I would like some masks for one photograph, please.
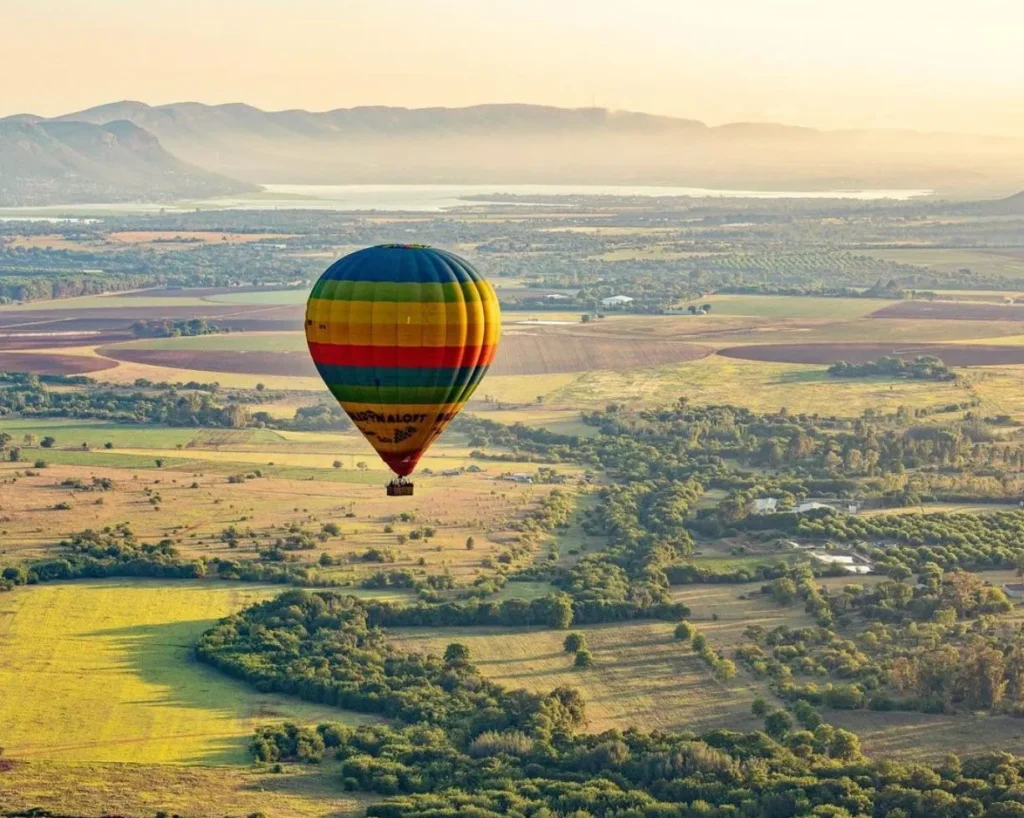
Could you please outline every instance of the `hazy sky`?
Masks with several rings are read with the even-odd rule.
[[[878,126],[1024,135],[1024,2],[1018,0],[187,0],[0,0],[0,115],[24,112],[53,115],[119,99],[136,99],[155,104],[191,99],[211,103],[243,101],[271,110],[298,107],[319,110],[358,105],[457,106],[486,102],[528,102],[574,107],[595,105],[699,118],[712,124],[741,120],[767,120],[832,128]]]

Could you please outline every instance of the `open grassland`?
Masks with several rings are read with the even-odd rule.
[[[8,562],[54,554],[59,540],[85,528],[99,529],[129,521],[136,536],[148,542],[169,538],[184,556],[253,559],[292,525],[316,535],[327,522],[338,526],[340,532],[316,543],[316,548],[292,553],[293,558],[310,565],[327,552],[339,565],[320,571],[339,580],[353,582],[382,568],[450,574],[468,582],[519,539],[515,526],[551,488],[492,481],[479,474],[417,480],[416,496],[398,502],[386,496],[380,483],[343,483],[276,476],[229,484],[225,473],[181,471],[167,465],[159,472],[95,466],[52,466],[32,476],[15,477],[14,463],[0,467],[0,559]],[[112,491],[81,491],[61,486],[64,481],[80,481],[88,487],[94,477],[114,481]],[[369,548],[390,552],[393,562],[383,563],[361,559]],[[425,525],[436,530],[432,537],[405,539]],[[229,528],[239,532],[233,544],[221,535]],[[409,521],[394,520],[402,511],[412,515]],[[476,543],[471,552],[464,545],[470,536]],[[392,592],[396,598],[407,592]]]
[[[746,361],[714,355],[698,361],[625,373],[601,372],[586,373],[570,384],[547,395],[545,401],[548,406],[602,406],[609,402],[639,405],[666,404],[683,397],[699,403],[729,403],[760,411],[776,411],[783,406],[790,410],[824,415],[859,416],[865,409],[893,412],[901,405],[920,406],[944,405],[966,399],[966,390],[952,382],[857,380],[841,381],[827,377],[824,366]]]
[[[4,660],[0,665],[0,721],[4,726],[4,743],[9,756],[21,760],[47,759],[68,762],[115,762],[212,764],[245,763],[247,740],[257,725],[282,718],[308,723],[329,718],[353,721],[369,719],[281,696],[260,694],[191,659],[193,641],[219,618],[280,591],[271,587],[234,583],[135,581],[87,581],[22,588],[0,596],[0,644]]]
[[[0,802],[9,810],[46,809],[56,814],[84,816],[130,815],[151,816],[159,812],[205,818],[261,813],[276,818],[340,818],[361,814],[370,798],[341,792],[338,782],[340,775],[339,765],[328,763],[320,766],[288,765],[282,774],[272,774],[267,769],[146,764],[33,762],[19,762],[0,776]]]
[[[751,700],[763,693],[758,684],[742,673],[726,684],[719,683],[689,645],[672,639],[673,626],[662,621],[581,627],[594,658],[594,666],[586,671],[573,668],[573,657],[561,648],[566,631],[479,628],[434,630],[416,629],[393,629],[391,635],[402,649],[443,653],[446,645],[457,641],[469,646],[472,661],[486,675],[510,687],[522,687],[543,693],[562,684],[580,688],[587,705],[588,729],[596,732],[633,726],[642,729],[699,730],[719,727],[742,730],[758,729],[758,721],[750,715]]]
[[[340,564],[321,571],[341,581],[355,581],[382,568],[450,573],[469,580],[518,540],[517,525],[553,487],[513,483],[496,479],[504,471],[536,472],[536,463],[475,461],[460,434],[451,434],[433,448],[422,464],[436,473],[417,476],[415,496],[397,501],[386,496],[383,487],[390,475],[359,433],[276,432],[271,430],[170,428],[68,420],[17,419],[0,422],[0,428],[22,445],[23,463],[0,462],[0,558],[8,562],[52,554],[59,541],[85,528],[101,529],[129,520],[137,537],[150,542],[169,538],[185,556],[253,558],[292,525],[314,534],[331,522],[340,532],[316,543],[316,549],[292,553],[294,559],[312,564],[325,552]],[[392,551],[394,561],[383,564],[360,559],[369,548]],[[436,529],[430,538],[401,540],[423,525]],[[57,439],[54,448],[42,449],[37,442],[47,435]],[[233,527],[239,534],[235,543],[226,542],[222,532]],[[94,480],[110,480],[111,490],[94,490]],[[472,465],[480,471],[441,475],[440,471],[463,469]],[[568,464],[558,470],[574,476],[582,469]],[[35,435],[35,446],[21,444],[25,434]],[[476,548],[468,552],[464,543],[473,536]],[[410,513],[410,520],[395,521],[396,514]]]

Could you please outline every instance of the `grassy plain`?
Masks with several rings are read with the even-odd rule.
[[[192,766],[151,764],[32,762],[18,762],[0,777],[0,801],[9,812],[43,808],[55,814],[86,816],[128,815],[150,817],[158,812],[207,818],[237,815],[263,814],[277,818],[340,818],[360,815],[371,797],[341,792],[337,783],[340,773],[335,765],[287,765],[283,774],[274,774],[265,769],[230,766]]]
[[[0,721],[4,726],[4,743],[9,755],[20,760],[46,759],[67,762],[234,764],[247,762],[246,743],[257,724],[286,718],[306,723],[329,718],[359,722],[367,718],[281,696],[261,694],[193,660],[189,652],[196,638],[221,617],[276,594],[277,588],[237,583],[125,580],[121,581],[87,581],[22,588],[0,596],[0,640],[5,661],[0,666]]]
[[[688,645],[672,639],[673,625],[661,621],[580,627],[594,656],[594,666],[586,671],[573,668],[573,656],[562,651],[563,631],[481,628],[433,630],[419,629],[396,629],[391,634],[401,648],[442,654],[447,644],[457,641],[469,646],[473,663],[486,675],[508,686],[546,692],[561,684],[580,688],[587,705],[588,729],[595,732],[633,726],[643,729],[701,730],[715,726],[742,730],[757,729],[759,722],[750,715],[750,703],[763,692],[758,684],[742,673],[729,683],[721,684]]]
[[[712,314],[719,313],[726,315],[760,316],[775,318],[793,318],[840,319],[848,320],[863,317],[893,302],[880,299],[864,298],[800,297],[765,295],[737,295],[724,294],[709,296],[699,300],[701,304],[709,302],[712,306]]]

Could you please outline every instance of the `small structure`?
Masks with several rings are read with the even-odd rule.
[[[853,556],[811,551],[808,555],[821,562],[830,565],[839,565],[851,573],[860,574],[866,574],[870,572],[872,568],[871,564],[859,558]]]
[[[534,481],[533,476],[527,473],[509,473],[501,476],[501,479],[508,481],[519,483],[532,484]]]
[[[1003,584],[1002,589],[1008,598],[1019,600],[1024,598],[1024,583],[1009,583]]]
[[[543,296],[547,300],[569,300],[570,296],[558,293],[550,293]]]
[[[819,509],[832,509],[833,507],[827,504],[815,501],[806,501],[797,505],[794,510],[796,513],[800,514]]]
[[[778,498],[770,497],[765,498],[757,498],[752,501],[751,508],[751,513],[760,515],[776,513],[778,505]]]
[[[628,304],[634,301],[632,297],[621,295],[617,295],[602,299],[601,302],[602,306],[606,307],[621,306]]]

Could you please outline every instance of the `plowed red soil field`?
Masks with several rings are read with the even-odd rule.
[[[695,360],[709,355],[713,349],[701,345],[681,343],[659,343],[647,340],[541,335],[510,335],[502,339],[491,373],[495,375],[524,375],[581,372],[596,370],[627,370]],[[99,353],[112,359],[168,367],[205,371],[273,375],[316,376],[316,371],[306,352],[285,352],[193,350],[154,350],[113,346],[100,348]]]
[[[68,375],[90,373],[113,368],[117,363],[99,358],[61,354],[4,352],[0,352],[0,371],[17,372],[27,372],[44,375]]]
[[[948,301],[901,301],[871,313],[868,317],[876,319],[921,319],[954,320],[1017,321],[1024,321],[1024,304],[998,304],[960,301],[956,302]]]

